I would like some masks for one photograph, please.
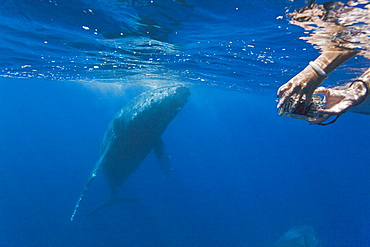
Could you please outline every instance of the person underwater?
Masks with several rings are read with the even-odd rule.
[[[350,110],[354,112],[365,114],[370,114],[370,97],[368,97],[370,85],[370,67],[360,76],[349,83],[331,88],[319,87],[323,81],[327,78],[329,73],[333,71],[346,61],[356,55],[360,55],[370,59],[370,6],[369,1],[358,1],[349,1],[345,4],[341,2],[336,2],[332,1],[319,5],[314,1],[310,1],[306,6],[297,9],[292,13],[288,15],[291,24],[297,25],[303,28],[307,31],[313,31],[309,37],[301,38],[321,49],[321,54],[315,60],[310,62],[303,70],[278,89],[277,96],[280,98],[277,105],[280,115],[304,119],[313,124],[326,125],[335,122],[340,115]],[[334,120],[328,123],[323,123],[333,116],[337,116]],[[317,97],[322,94],[323,98]]]

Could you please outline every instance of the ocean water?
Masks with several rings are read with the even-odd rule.
[[[0,138],[0,195],[0,246],[246,246],[257,247],[271,246],[291,227],[307,225],[315,229],[325,247],[370,247],[370,141],[369,116],[347,112],[334,124],[326,127],[311,125],[304,121],[277,116],[276,90],[318,56],[319,50],[300,39],[304,34],[303,30],[288,23],[285,13],[304,5],[304,1],[270,0],[249,1],[231,0],[210,1],[182,0],[70,0],[3,0],[0,5]],[[81,189],[99,157],[99,149],[105,130],[116,112],[137,95],[146,90],[175,83],[183,83],[191,89],[189,101],[169,126],[163,136],[174,170],[167,183],[157,166],[153,153],[149,155],[130,178],[123,185],[119,194],[139,201],[109,207],[82,223],[85,216],[109,197],[107,185],[101,173],[92,183],[73,222],[70,218]],[[369,67],[370,63],[362,57],[355,57],[332,73],[325,84],[336,85],[353,79]]]

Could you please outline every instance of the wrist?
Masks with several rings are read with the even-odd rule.
[[[353,88],[354,88],[358,91],[358,95],[367,97],[369,93],[369,81],[366,81],[361,79],[357,79],[349,86]]]
[[[328,76],[324,70],[317,64],[313,61],[310,61],[309,64],[315,71],[316,73],[324,79],[328,78]]]
[[[338,67],[343,63],[358,53],[358,51],[354,50],[338,50],[336,51],[326,51],[321,54],[318,58],[314,60],[314,63],[318,65],[318,67],[322,69],[327,75]]]
[[[317,72],[316,69],[321,70],[318,68],[315,69],[314,67],[316,67],[314,62],[310,62],[310,64],[306,66],[306,67],[300,74],[301,77],[297,79],[302,83],[300,83],[302,87],[304,87],[317,88],[323,81],[326,77],[322,75],[318,74],[322,72]]]
[[[354,90],[354,94],[358,97],[357,99],[358,103],[357,101],[354,106],[362,104],[368,96],[369,92],[368,81],[365,81],[361,79],[358,79],[351,83],[349,87],[353,89],[351,90]]]
[[[360,82],[364,83],[368,90],[369,88],[370,90],[370,69],[369,69],[363,73],[356,81],[362,81]]]

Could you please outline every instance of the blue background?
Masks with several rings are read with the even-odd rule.
[[[0,195],[0,246],[270,246],[287,230],[296,225],[308,225],[314,228],[326,246],[370,246],[370,212],[369,119],[366,115],[346,113],[333,125],[325,127],[311,125],[303,121],[277,116],[275,90],[318,55],[318,51],[299,39],[303,31],[277,16],[284,16],[286,8],[303,6],[304,2],[275,1],[241,2],[237,1],[187,2],[191,7],[184,5],[182,1],[160,1],[156,8],[150,8],[147,1],[110,2],[100,1],[89,7],[89,1],[25,1],[19,2],[6,0],[1,8],[2,23],[0,97],[1,120],[0,125]],[[169,126],[163,136],[174,168],[170,181],[166,182],[151,153],[122,187],[121,196],[134,198],[139,202],[112,206],[81,224],[84,216],[107,199],[109,192],[102,174],[93,182],[80,206],[75,223],[69,220],[80,191],[99,156],[100,144],[108,124],[117,111],[142,91],[177,81],[188,85],[192,93],[187,104]],[[330,75],[329,84],[336,84],[354,77],[367,68],[368,62],[359,56]],[[154,14],[154,21],[165,31],[153,31],[152,21],[144,18]],[[98,26],[99,34],[87,33],[83,26]],[[86,9],[93,9],[94,15],[86,19]],[[119,36],[125,31],[124,40]]]

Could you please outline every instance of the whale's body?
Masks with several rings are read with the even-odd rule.
[[[165,151],[161,136],[169,124],[186,103],[190,93],[188,88],[183,86],[168,86],[143,93],[132,100],[124,107],[119,111],[110,123],[105,133],[101,148],[101,156],[88,179],[80,196],[75,207],[71,220],[72,221],[88,187],[92,180],[96,177],[98,169],[101,168],[110,190],[110,202],[114,201],[117,197],[118,190],[124,181],[136,170],[139,165],[153,149],[161,169],[167,176],[171,169],[169,165],[169,158]]]

